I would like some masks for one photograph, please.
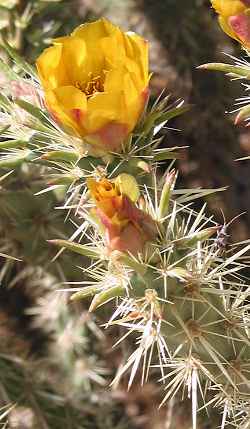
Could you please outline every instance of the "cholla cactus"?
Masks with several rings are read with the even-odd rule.
[[[162,178],[158,168],[161,162],[178,157],[178,148],[158,148],[162,140],[159,136],[168,120],[188,109],[180,102],[168,107],[168,99],[160,98],[146,111],[148,84],[147,43],[140,37],[130,33],[124,33],[105,19],[78,27],[71,36],[56,40],[55,45],[44,52],[37,62],[42,88],[32,67],[23,62],[7,44],[6,48],[26,74],[10,74],[17,83],[31,85],[36,95],[36,105],[20,96],[10,99],[8,94],[1,96],[1,102],[6,126],[1,133],[6,140],[1,145],[3,155],[0,166],[4,168],[24,168],[30,164],[43,166],[50,184],[38,193],[55,192],[65,198],[60,208],[66,210],[76,228],[69,240],[58,238],[50,241],[56,246],[76,252],[86,258],[82,268],[84,279],[66,290],[72,292],[71,301],[92,297],[90,308],[91,312],[111,301],[109,307],[114,310],[106,324],[106,329],[116,325],[127,331],[117,340],[116,346],[129,337],[134,341],[134,351],[130,356],[126,356],[113,382],[117,384],[122,376],[129,371],[129,388],[141,368],[141,383],[147,380],[151,371],[156,379],[160,379],[164,390],[163,403],[178,394],[192,398],[193,429],[197,428],[197,410],[214,404],[223,410],[222,429],[231,417],[245,428],[249,404],[249,336],[248,305],[249,287],[241,272],[245,267],[244,261],[250,245],[240,244],[229,250],[226,245],[227,231],[213,222],[206,214],[206,205],[198,212],[192,206],[193,201],[211,194],[213,190],[176,190],[177,173],[170,162]],[[71,349],[71,335],[67,336],[66,325],[58,343]],[[76,323],[68,329],[75,334],[77,346],[81,324]],[[16,111],[25,113],[16,127]],[[44,106],[43,89],[48,112]]]
[[[144,251],[136,257],[131,254],[126,255],[115,252],[105,254],[106,241],[100,240],[91,227],[88,235],[93,237],[91,246],[82,244],[55,240],[54,243],[82,254],[92,254],[93,264],[85,271],[90,278],[88,284],[94,282],[90,287],[74,288],[73,300],[89,296],[94,296],[89,310],[94,310],[112,299],[117,298],[115,311],[106,326],[118,325],[127,329],[123,337],[118,340],[117,344],[130,335],[136,336],[135,350],[119,370],[114,383],[128,370],[130,370],[129,385],[130,387],[141,364],[142,370],[142,382],[147,381],[151,367],[159,371],[161,380],[166,392],[163,402],[186,389],[193,402],[193,426],[196,427],[196,411],[201,405],[199,395],[204,404],[213,403],[224,407],[224,416],[231,412],[241,401],[246,401],[248,396],[248,356],[249,352],[246,315],[248,290],[238,273],[243,267],[241,257],[249,250],[249,246],[244,247],[226,258],[223,257],[223,232],[218,231],[218,238],[211,241],[210,237],[218,230],[216,226],[206,227],[209,221],[204,214],[204,207],[200,213],[193,212],[185,206],[184,202],[193,198],[186,192],[175,194],[173,187],[174,173],[170,172],[167,177],[157,204],[158,186],[155,190],[156,201],[152,201],[147,188],[144,201],[145,210],[158,226],[158,240],[145,246]],[[132,242],[129,236],[128,249]],[[89,216],[83,212],[82,217]]]

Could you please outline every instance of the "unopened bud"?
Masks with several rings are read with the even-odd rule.
[[[165,217],[168,213],[170,199],[172,191],[172,188],[175,182],[176,178],[176,172],[175,170],[171,170],[167,175],[165,181],[162,192],[159,207],[159,219],[161,219]]]
[[[140,160],[137,165],[139,168],[148,173],[152,172],[151,171],[151,168],[149,164],[144,161]]]
[[[46,153],[41,156],[41,160],[42,159],[50,161],[63,161],[76,163],[79,158],[78,154],[75,152],[67,150],[68,151],[51,151]]]
[[[217,226],[213,227],[207,228],[196,233],[190,234],[192,235],[187,236],[175,241],[176,246],[180,248],[190,247],[194,246],[200,241],[204,241],[209,239],[214,233],[218,231],[219,226]]]
[[[72,295],[71,294],[70,300],[72,301],[76,301],[87,298],[87,297],[92,296],[96,294],[99,288],[98,286],[91,286],[89,287],[85,287],[81,290],[76,292]]]
[[[120,297],[125,295],[126,291],[122,286],[115,286],[104,290],[96,295],[95,296],[92,301],[89,310],[90,312],[94,311],[97,307],[99,307],[103,305],[107,302],[116,297]]]

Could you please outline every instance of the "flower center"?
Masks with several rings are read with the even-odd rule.
[[[81,91],[85,93],[87,98],[91,97],[93,95],[98,92],[104,92],[104,86],[103,79],[99,76],[94,77],[91,71],[88,76],[89,80],[86,82],[81,82],[77,81],[75,84],[76,88],[80,89]]]
[[[97,201],[101,201],[103,199],[107,198],[111,198],[116,197],[121,195],[120,191],[116,186],[115,184],[111,182],[106,179],[102,179],[97,185],[96,187],[94,196]]]

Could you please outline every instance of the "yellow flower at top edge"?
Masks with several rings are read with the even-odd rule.
[[[95,22],[84,24],[76,28],[70,36],[58,38],[53,41],[53,46],[45,49],[36,62],[39,76],[45,95],[45,101],[48,109],[60,125],[70,133],[82,139],[91,145],[98,152],[120,151],[126,138],[136,125],[148,99],[148,84],[149,80],[148,65],[148,45],[146,41],[135,33],[121,31],[120,28],[103,18]]]
[[[219,21],[220,25],[224,32],[241,43],[241,44],[247,48],[250,48],[250,0],[211,0],[212,5],[216,11],[219,15]]]
[[[138,185],[133,177],[127,174],[122,174],[113,181],[105,179],[98,181],[94,179],[88,179],[87,183],[91,196],[95,203],[94,213],[104,229],[107,247],[110,251],[117,250],[134,254],[142,251],[146,242],[156,237],[157,229],[154,221],[148,214],[136,207],[135,203],[139,195]]]

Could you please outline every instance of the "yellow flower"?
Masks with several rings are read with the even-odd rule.
[[[88,179],[87,184],[96,207],[94,211],[104,230],[108,249],[111,251],[116,250],[123,252],[128,252],[135,254],[142,251],[146,242],[151,240],[156,237],[157,232],[155,223],[151,217],[140,209],[136,207],[135,202],[139,195],[138,186],[134,178],[127,174],[121,174],[112,182],[106,179],[98,181],[92,179]]]
[[[250,47],[250,0],[211,0],[213,6],[216,11],[219,15],[219,21],[220,25],[224,32],[241,43],[243,45],[248,48]]]
[[[92,145],[96,152],[120,151],[127,136],[135,127],[148,99],[148,84],[149,80],[148,67],[148,46],[146,41],[135,33],[124,32],[104,18],[92,23],[84,24],[76,28],[70,36],[62,37],[54,40],[54,45],[43,52],[36,62],[39,76],[45,93],[45,101],[49,110],[58,122],[69,132],[81,138],[88,143]]]

